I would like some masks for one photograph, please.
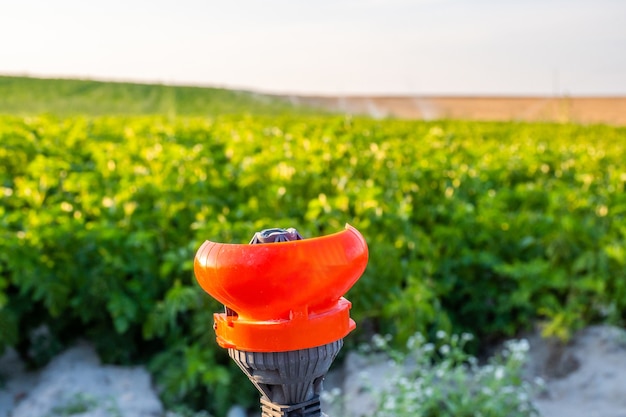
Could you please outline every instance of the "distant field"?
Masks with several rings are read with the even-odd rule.
[[[393,117],[424,120],[451,119],[505,121],[539,121],[581,123],[585,124],[602,123],[613,125],[626,125],[626,97],[491,97],[397,96],[359,96],[337,97],[303,96],[280,96],[293,103],[315,106],[335,111],[369,115],[375,117]]]
[[[212,116],[220,114],[261,114],[265,115],[326,113],[330,112],[368,115],[377,118],[390,117],[394,118],[428,120],[450,119],[463,120],[564,122],[590,124],[598,123],[626,126],[626,97],[487,97],[401,96],[356,96],[336,97],[324,96],[272,95],[216,88],[67,79],[46,79],[0,75],[0,114],[35,115],[47,113],[59,116],[86,115],[149,115],[184,116]]]
[[[31,115],[47,113],[59,116],[88,115],[146,115],[187,116],[210,116],[220,114],[278,114],[295,110],[291,104],[277,98],[248,92],[215,88],[131,83],[68,79],[45,79],[24,77],[0,76],[0,114]],[[304,108],[296,111],[303,112]]]

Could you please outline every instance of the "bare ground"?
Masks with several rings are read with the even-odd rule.
[[[527,121],[570,122],[588,124],[626,125],[626,97],[514,97],[496,96],[492,97],[436,96],[347,96],[341,97],[319,96],[280,96],[296,104],[309,105],[335,111],[354,114],[365,114],[376,118],[391,117],[428,120],[442,119],[489,120],[498,121]]]

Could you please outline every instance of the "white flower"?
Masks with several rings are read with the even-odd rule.
[[[461,336],[461,340],[465,342],[471,341],[475,338],[474,337],[471,333],[462,333]]]
[[[522,339],[518,340],[511,340],[506,343],[506,348],[512,352],[514,353],[519,352],[525,353],[529,351],[530,347],[529,343],[527,339]]]
[[[383,407],[386,410],[394,410],[396,407],[396,402],[394,397],[392,396],[388,396],[385,400]]]
[[[410,351],[421,345],[424,343],[424,338],[421,334],[417,333],[410,337],[409,338],[407,342],[407,347]]]
[[[324,390],[320,395],[322,400],[327,402],[332,403],[339,398],[340,398],[342,393],[340,388],[336,387],[335,387],[328,391]]]
[[[439,339],[442,339],[446,337],[446,332],[442,330],[438,330],[436,333],[436,337]]]
[[[387,343],[386,339],[382,336],[378,334],[375,334],[372,338],[372,342],[374,346],[378,349],[382,349],[386,347]]]
[[[508,385],[504,387],[501,390],[502,393],[507,395],[515,392],[515,388],[512,386]]]
[[[537,386],[541,387],[545,387],[546,383],[544,379],[540,377],[536,377],[534,378],[534,382]]]

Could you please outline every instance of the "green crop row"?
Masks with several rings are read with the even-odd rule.
[[[427,333],[437,329],[472,332],[484,341],[510,336],[540,321],[548,332],[565,337],[572,330],[598,320],[622,324],[626,313],[626,129],[601,126],[503,123],[419,122],[305,116],[189,118],[137,117],[65,118],[0,116],[0,346],[13,345],[37,365],[79,336],[93,340],[105,360],[121,363],[148,361],[168,405],[181,402],[222,411],[243,394],[229,388],[242,377],[215,343],[211,315],[222,308],[196,286],[192,272],[193,255],[204,239],[244,244],[256,231],[271,227],[296,227],[302,235],[312,237],[338,231],[348,222],[361,231],[370,245],[370,262],[363,277],[348,294],[360,330],[395,334],[400,342],[419,331]]]
[[[206,87],[176,86],[122,82],[107,82],[88,80],[64,79],[43,79],[0,75],[0,114],[23,115],[53,114],[57,116],[66,116],[89,115],[93,116],[114,115],[165,115],[169,117],[182,116],[209,116],[246,113],[272,115],[283,113],[310,112],[310,110],[302,107],[296,109],[286,101],[271,96],[256,94],[249,92]]]

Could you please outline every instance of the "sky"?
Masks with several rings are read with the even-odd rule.
[[[626,0],[221,0],[107,0],[0,0],[0,74],[82,78],[215,86],[278,93],[337,95],[359,94],[470,95],[626,95]]]

